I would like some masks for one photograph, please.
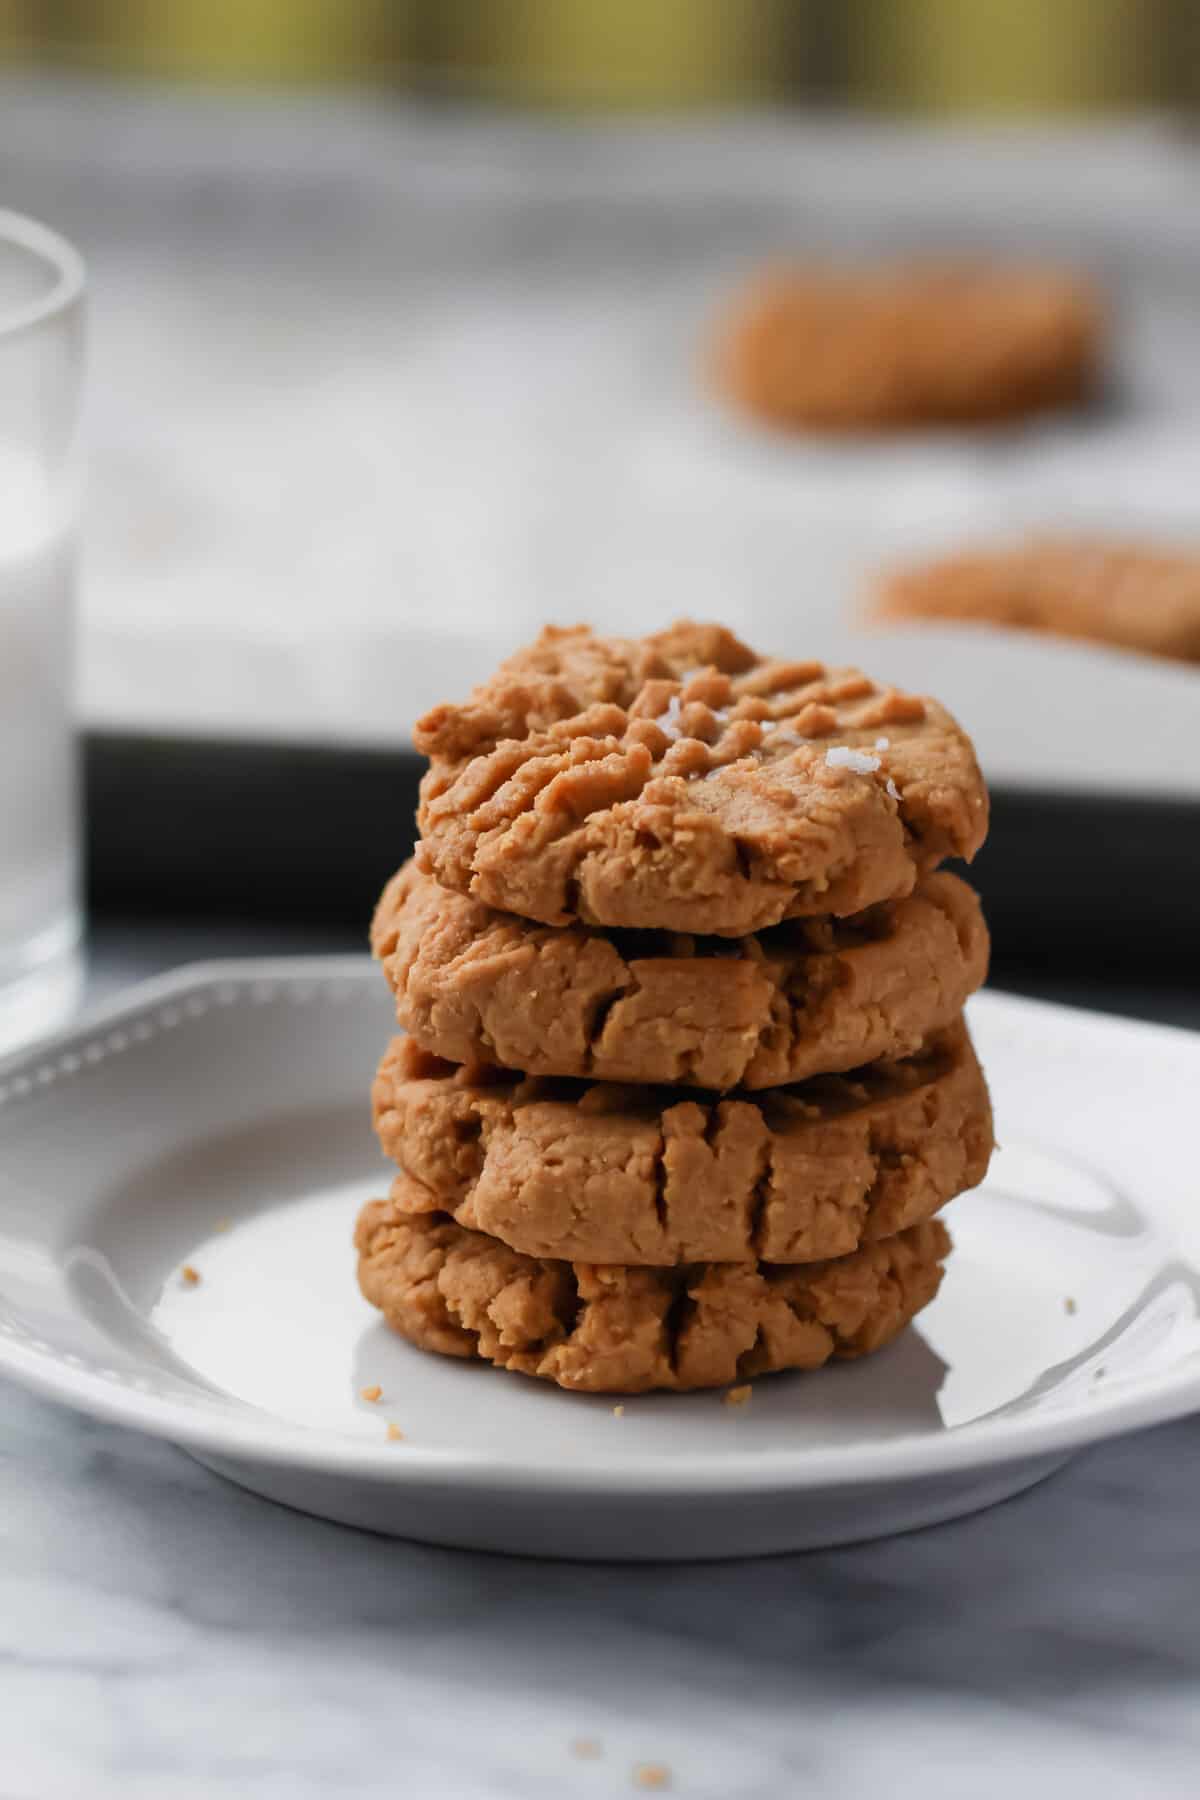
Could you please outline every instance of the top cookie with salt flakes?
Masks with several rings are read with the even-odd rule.
[[[856,670],[763,659],[722,627],[684,622],[642,639],[604,638],[585,627],[548,628],[462,703],[435,706],[415,726],[415,744],[432,762],[421,788],[419,863],[439,881],[492,907],[554,925],[572,922],[728,936],[757,932],[795,915],[848,914],[910,893],[918,879],[948,856],[973,857],[987,833],[988,798],[969,738],[937,702],[878,685]]]

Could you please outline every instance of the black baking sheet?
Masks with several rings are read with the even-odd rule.
[[[85,741],[88,901],[95,915],[322,923],[365,927],[382,882],[412,848],[420,760],[412,753],[93,733]],[[996,972],[1086,973],[1098,979],[1196,979],[1197,895],[1200,891],[1200,803],[1156,797],[1058,794],[1003,788],[993,792],[992,832],[968,876],[983,896],[993,935]]]

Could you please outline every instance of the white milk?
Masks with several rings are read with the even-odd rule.
[[[77,780],[72,701],[74,580],[74,529],[33,458],[24,450],[0,440],[0,1036],[3,1040],[6,988],[69,956],[78,934]]]

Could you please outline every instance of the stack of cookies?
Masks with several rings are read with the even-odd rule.
[[[485,1360],[578,1390],[615,1393],[711,1387],[866,1353],[890,1341],[936,1293],[950,1242],[938,1210],[984,1176],[993,1141],[988,1094],[961,1013],[987,972],[988,936],[974,892],[938,864],[977,851],[987,828],[987,796],[969,740],[941,706],[814,663],[763,660],[723,628],[684,623],[639,641],[551,628],[460,705],[438,706],[418,723],[416,741],[432,764],[422,786],[419,851],[387,885],[373,923],[373,948],[395,993],[403,1034],[387,1049],[373,1090],[376,1132],[399,1171],[388,1199],[370,1202],[357,1223],[360,1287],[399,1333],[427,1350]]]

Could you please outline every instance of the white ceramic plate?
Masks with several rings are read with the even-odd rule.
[[[0,1066],[0,1369],[49,1397],[173,1440],[233,1480],[288,1505],[379,1530],[446,1543],[578,1557],[694,1557],[759,1553],[850,1540],[949,1518],[1026,1488],[1087,1442],[1200,1408],[1200,1209],[1196,1208],[1189,1135],[1200,1083],[1200,1037],[988,994],[972,1004],[973,1028],[993,1086],[1002,1148],[986,1186],[951,1209],[957,1251],[939,1299],[897,1345],[863,1363],[759,1382],[748,1407],[726,1408],[714,1394],[629,1400],[623,1409],[489,1369],[425,1356],[392,1337],[355,1290],[350,1234],[357,1206],[387,1181],[368,1126],[368,1081],[391,1022],[388,995],[365,959],[200,965],[142,987],[91,1023]],[[359,1397],[374,1382],[385,1392],[378,1406]]]

